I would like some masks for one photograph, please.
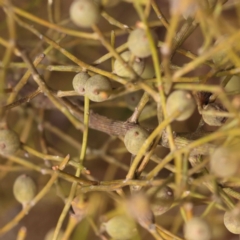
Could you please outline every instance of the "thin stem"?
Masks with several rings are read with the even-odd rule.
[[[89,115],[89,101],[88,97],[85,96],[84,99],[84,125],[83,138],[81,150],[80,155],[79,163],[79,167],[76,171],[75,175],[76,177],[80,177],[81,171],[83,164],[83,162],[85,158],[87,146],[88,133]],[[62,226],[64,220],[71,204],[71,202],[73,199],[76,193],[77,188],[77,184],[78,183],[74,182],[71,187],[71,189],[67,200],[60,216],[58,220],[58,222],[54,232],[53,240],[56,240],[58,236],[60,230]]]
[[[56,107],[57,108],[63,113],[76,128],[77,129],[83,129],[83,125],[78,121],[77,121],[75,117],[74,118],[70,112],[69,112],[67,108],[63,107],[52,94],[48,88],[47,87],[44,81],[38,73],[36,69],[25,53],[21,52],[21,56],[28,66],[30,71],[31,71],[33,77],[36,82],[41,90],[51,101]]]

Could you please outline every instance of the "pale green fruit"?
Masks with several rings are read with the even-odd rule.
[[[124,215],[118,215],[120,216],[116,216],[109,220],[106,224],[106,230],[109,235],[115,240],[126,240],[130,239],[136,235],[137,231],[136,226],[133,220]]]
[[[139,90],[140,91],[133,92],[126,95],[124,97],[125,100],[128,108],[132,110],[136,109],[135,108],[138,104],[143,94],[143,91]]]
[[[52,240],[53,238],[55,229],[52,229],[48,231],[44,239],[45,240]],[[57,240],[62,240],[64,233],[61,229],[59,232],[58,238],[57,236]]]
[[[223,68],[227,68],[231,66],[232,66],[232,62],[229,59],[226,49],[223,46],[221,50],[220,50],[212,56],[212,59],[216,66],[217,65],[219,67]],[[225,41],[228,36],[226,35],[224,35],[222,36],[215,41],[214,46],[218,45]]]
[[[147,192],[147,194],[151,195],[154,194],[154,198],[151,205],[152,206],[152,210],[155,216],[161,215],[169,210],[174,200],[174,194],[171,188],[167,186],[164,187],[158,190],[158,188],[156,187],[150,188]],[[157,190],[157,194],[156,192]]]
[[[143,71],[141,75],[142,78],[145,79],[149,79],[154,78],[155,74],[154,66],[151,58],[147,58],[145,61],[145,66]]]
[[[115,74],[121,77],[131,78],[132,76],[132,75],[117,59],[114,63],[114,67],[113,67]],[[132,65],[133,70],[139,75],[141,75],[143,71],[145,64],[144,60],[137,58],[136,57]],[[130,51],[126,51],[121,54],[120,55],[126,63],[128,63],[131,57],[131,53]]]
[[[210,166],[211,172],[217,176],[217,177],[221,177],[224,178],[234,176],[238,172],[240,165],[240,152],[236,149],[220,147],[219,146],[212,154],[210,158]]]
[[[141,148],[143,144],[148,137],[149,136],[149,132],[143,128],[139,126],[135,126],[133,127],[127,131],[124,138],[124,142],[125,146],[129,152],[135,155],[136,155]]]
[[[140,115],[138,119],[139,122],[141,122],[148,119],[155,117],[157,113],[156,112],[156,106],[153,102],[152,104],[146,105]]]
[[[196,103],[193,97],[190,92],[182,90],[177,90],[173,92],[172,92],[167,99],[166,106],[167,112],[169,116],[173,115],[176,111],[180,112],[180,115],[175,119],[178,121],[183,121],[188,119],[193,113],[196,107]]]
[[[240,214],[238,209],[234,209],[231,211],[225,212],[224,217],[224,224],[225,226],[231,233],[236,234],[240,234]]]
[[[13,192],[14,196],[18,202],[19,202],[23,205],[25,205],[31,201],[35,196],[37,191],[35,182],[32,179],[32,178],[24,174],[22,175],[20,175],[15,181],[13,187]]]
[[[5,155],[14,154],[20,147],[20,141],[18,136],[13,130],[7,129],[1,129],[0,132],[0,154]]]
[[[74,90],[78,93],[82,95],[85,94],[85,85],[87,81],[90,77],[90,75],[89,75],[85,72],[81,72],[77,74],[76,74],[73,79],[72,83]]]
[[[110,96],[112,89],[111,83],[109,79],[101,75],[96,74],[88,79],[85,85],[85,93],[89,99],[95,102],[101,102],[106,100]]]
[[[225,123],[227,119],[226,117],[216,116],[214,114],[212,115],[208,115],[203,113],[202,116],[203,119],[205,123],[206,123],[210,126],[221,126]],[[207,105],[202,108],[207,111],[211,111],[226,112],[222,110],[218,105],[219,104],[211,103]]]
[[[151,55],[151,50],[147,35],[145,30],[141,28],[136,28],[138,29],[133,30],[129,35],[127,44],[130,51],[136,56],[140,58],[145,58]],[[151,31],[155,46],[156,45],[157,45],[158,38],[155,32],[153,31]]]
[[[82,27],[86,28],[90,27],[98,22],[100,18],[100,9],[98,5],[92,0],[76,0],[74,1],[73,1],[70,7],[70,18],[73,22],[75,24],[80,27]]]
[[[184,235],[186,239],[187,240],[210,240],[211,238],[211,231],[209,226],[207,223],[207,222],[200,218],[195,217],[186,222],[186,223],[184,226]]]

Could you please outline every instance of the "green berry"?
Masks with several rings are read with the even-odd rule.
[[[47,233],[44,239],[45,240],[52,240],[53,238],[55,229],[50,229]],[[64,234],[65,233],[61,230],[60,230],[58,235],[57,240],[61,240],[63,238]]]
[[[224,224],[225,226],[231,233],[236,234],[240,234],[240,214],[238,209],[234,209],[231,211],[225,212],[224,217]]]
[[[91,100],[95,102],[101,102],[106,100],[110,96],[112,89],[111,83],[109,79],[103,76],[96,74],[88,79],[85,85],[85,90],[87,97]]]
[[[216,53],[212,56],[212,59],[216,66],[217,65],[219,67],[223,68],[227,68],[231,66],[232,64],[230,60],[229,62],[229,58],[227,56],[226,49],[225,51],[223,47],[221,50]],[[224,35],[219,38],[218,38],[214,44],[214,46],[221,44],[228,36],[226,35]]]
[[[222,178],[234,176],[238,171],[239,169],[240,163],[239,159],[240,155],[239,151],[236,149],[229,148],[223,147],[218,147],[213,153],[210,158],[210,166],[211,172],[217,176],[218,177],[222,177]]]
[[[138,29],[133,30],[130,34],[127,42],[129,50],[136,56],[140,58],[145,58],[151,55],[151,50],[148,38],[145,30],[141,28],[136,28]],[[155,32],[151,31],[154,40],[154,44],[157,45],[158,38]]]
[[[173,115],[176,111],[180,112],[180,115],[175,119],[178,121],[183,121],[188,119],[193,113],[196,107],[196,104],[194,99],[190,92],[182,90],[178,90],[171,93],[167,100],[166,105],[167,112],[169,116]]]
[[[90,75],[89,75],[85,72],[81,72],[77,74],[76,74],[73,79],[72,83],[74,90],[78,93],[82,95],[85,93],[85,85],[87,81],[90,77]]]
[[[142,78],[145,79],[150,79],[154,77],[155,75],[155,71],[152,60],[151,58],[147,58],[145,61],[145,66],[143,71],[141,75]]]
[[[125,97],[124,98],[128,108],[132,110],[134,110],[137,105],[139,102],[143,94],[143,91],[139,90],[140,91],[133,92],[129,94],[125,95]]]
[[[19,149],[20,145],[20,141],[18,135],[13,131],[9,129],[1,129],[0,132],[0,154],[4,155],[13,154]]]
[[[109,220],[106,224],[106,230],[107,232],[110,236],[112,238],[115,240],[126,240],[130,239],[136,235],[137,231],[134,221],[126,216],[122,215],[118,215],[120,216],[116,216]]]
[[[74,24],[78,25],[77,26],[86,28],[90,27],[98,22],[100,17],[100,9],[98,5],[93,2],[95,1],[91,0],[77,0],[73,1],[70,7],[70,17]]]
[[[203,119],[205,123],[206,123],[211,126],[222,126],[225,122],[227,119],[226,117],[216,116],[213,114],[212,115],[204,114],[203,112],[202,117]],[[214,103],[211,103],[203,107],[204,110],[209,111],[213,111],[226,112],[222,109],[221,109],[219,105]]]
[[[171,188],[167,186],[165,186],[158,191],[158,188],[156,187],[150,188],[147,193],[148,194],[152,195],[153,194],[155,196],[153,201],[152,204],[152,210],[155,216],[161,215],[169,210],[174,200],[174,194]]]
[[[187,240],[210,240],[211,238],[211,231],[209,226],[207,223],[207,222],[200,218],[194,217],[196,218],[193,218],[188,221],[187,222],[184,227],[184,235],[186,239]]]
[[[24,174],[22,175],[21,175],[15,180],[13,188],[13,193],[17,201],[24,205],[28,203],[35,197],[36,193],[36,185],[32,179],[32,178]]]
[[[149,135],[148,131],[143,128],[139,126],[134,126],[126,132],[124,139],[124,143],[128,151],[133,154],[136,155],[141,148],[144,142],[148,137]]]
[[[132,76],[132,75],[117,59],[114,63],[114,71],[116,74],[117,75],[121,77],[131,78]],[[144,60],[137,58],[136,57],[132,65],[132,69],[139,75],[141,75],[143,71],[145,64]],[[126,63],[128,63],[131,57],[131,53],[130,51],[126,51],[121,54],[120,55]]]

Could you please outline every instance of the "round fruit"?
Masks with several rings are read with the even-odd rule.
[[[202,117],[203,119],[205,123],[206,123],[211,126],[221,126],[225,123],[227,119],[226,117],[216,116],[214,114],[210,115],[204,114],[203,112]],[[220,108],[220,106],[214,103],[210,103],[210,104],[204,106],[203,109],[209,111],[214,111],[225,112],[224,110]]]
[[[133,92],[129,94],[125,95],[124,99],[125,99],[127,106],[129,109],[134,110],[135,108],[138,104],[143,94],[143,91],[139,90],[140,91]]]
[[[221,51],[219,51],[213,55],[212,59],[215,64],[220,67],[225,68],[229,67],[233,64],[229,61],[229,59],[225,50],[224,49],[223,47]],[[221,36],[223,37],[218,38],[214,44],[214,46],[221,44],[228,36],[226,35]]]
[[[115,74],[121,77],[131,78],[132,76],[132,75],[117,59],[114,63],[114,67],[113,67]],[[132,65],[132,69],[139,75],[141,75],[143,71],[145,64],[144,60],[137,58],[136,57]],[[120,55],[126,63],[128,63],[131,57],[131,53],[130,51],[126,51],[121,54]]]
[[[15,197],[17,201],[24,205],[28,203],[35,197],[36,193],[36,185],[32,179],[32,178],[24,174],[22,175],[21,175],[15,180],[13,188],[13,192]]]
[[[116,240],[126,240],[131,239],[135,234],[136,236],[137,230],[134,221],[126,216],[122,215],[118,215],[120,216],[116,216],[109,220],[106,224],[106,230],[107,232],[111,237],[112,238]]]
[[[55,229],[50,229],[52,230],[49,230],[44,239],[45,240],[52,240],[53,238]],[[61,240],[63,238],[64,234],[65,233],[61,230],[60,230],[58,235],[57,240]]]
[[[148,137],[149,135],[148,131],[143,128],[139,126],[134,126],[136,127],[133,127],[126,132],[124,139],[124,143],[128,151],[133,154],[136,155],[141,148],[144,142]]]
[[[0,154],[5,155],[12,154],[16,152],[19,149],[20,145],[20,141],[18,135],[13,131],[9,129],[1,129],[0,132]]]
[[[240,216],[239,211],[238,209],[234,209],[231,211],[225,212],[224,217],[224,224],[225,226],[231,233],[236,234],[240,234]]]
[[[90,75],[89,75],[85,72],[81,72],[77,74],[76,74],[73,79],[72,84],[74,89],[77,93],[81,94],[81,95],[85,93],[85,85],[87,81],[90,77]]]
[[[167,186],[164,187],[159,190],[159,192],[157,187],[150,188],[147,193],[148,194],[153,195],[153,194],[155,195],[154,199],[152,203],[152,210],[155,216],[161,215],[169,210],[174,200],[174,194],[171,188]],[[158,192],[155,194],[156,191],[158,191]]]
[[[154,77],[155,75],[155,71],[153,63],[151,58],[147,58],[145,61],[145,66],[143,71],[141,75],[142,78],[145,79],[150,79]]]
[[[191,219],[185,224],[184,229],[184,235],[186,239],[187,240],[210,240],[211,238],[211,231],[209,226],[207,223],[207,222],[200,218],[199,218],[196,217]]]
[[[75,24],[80,27],[84,27],[87,28],[92,26],[92,25],[97,23],[100,17],[100,9],[98,5],[93,2],[95,1],[91,0],[77,0],[73,1],[70,7],[70,17],[74,24]]]
[[[240,161],[239,160],[240,154],[238,150],[236,150],[229,148],[220,147],[215,150],[211,156],[210,161],[210,166],[211,172],[215,174],[218,177],[222,177],[222,178],[234,176],[238,171],[240,164],[239,165]]]
[[[136,28],[138,29],[133,30],[130,34],[127,42],[129,50],[136,56],[141,58],[145,58],[151,55],[151,50],[148,38],[145,30],[141,28]],[[151,31],[152,36],[154,41],[154,44],[157,45],[158,38],[155,32]]]
[[[109,79],[103,76],[97,74],[89,78],[85,85],[85,90],[87,97],[91,100],[95,102],[100,102],[104,101],[110,96],[112,89],[111,83]]]
[[[178,90],[171,93],[167,100],[166,105],[167,112],[169,116],[173,115],[177,110],[178,112],[179,110],[180,114],[176,119],[178,121],[183,121],[188,119],[193,113],[196,107],[196,105],[195,101],[192,96],[190,92],[182,90]]]

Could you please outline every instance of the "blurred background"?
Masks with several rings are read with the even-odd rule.
[[[46,154],[65,156],[70,153],[71,158],[78,158],[82,139],[82,132],[75,129],[65,116],[55,109],[51,107],[51,103],[41,95],[27,103],[12,109],[7,116],[7,124],[18,133],[22,142],[35,149]],[[126,175],[126,167],[130,164],[131,156],[126,150],[122,141],[107,134],[90,129],[88,143],[88,153],[84,165],[95,179],[100,180],[124,179]],[[27,230],[26,240],[43,240],[49,230],[55,227],[64,206],[64,200],[68,195],[72,184],[60,178],[48,192],[15,227],[0,238],[2,240],[11,240],[16,239],[19,229],[24,225]],[[49,175],[44,175],[0,158],[0,228],[10,221],[21,211],[22,207],[15,199],[13,195],[13,182],[20,174],[26,174],[32,177],[37,185],[38,191],[42,189],[49,179]],[[52,71],[45,70],[43,66],[54,65],[76,65],[56,50],[51,50],[38,69],[51,88],[64,91],[72,90],[72,82],[75,72]],[[69,36],[65,36],[61,41],[60,45],[86,63],[90,64],[108,52],[98,40],[85,39]],[[134,110],[134,104],[130,105],[125,96],[98,104],[92,102],[90,108],[97,113],[116,120],[126,121]],[[40,40],[30,32],[16,24],[17,45],[26,51],[29,55],[33,59],[47,48],[47,44]],[[117,6],[105,9],[108,14],[124,24],[134,27],[139,19],[132,5],[126,2],[121,2]],[[40,18],[48,21],[48,0],[11,0],[13,5]],[[182,220],[177,207],[173,207],[170,211],[156,218],[156,222],[172,232],[182,235],[181,227]],[[224,226],[222,220],[222,212],[213,209],[213,214],[209,214],[209,222],[214,232],[213,239],[219,240],[228,239],[238,239],[238,236],[231,235]],[[69,7],[72,1],[55,0],[55,21],[70,29],[93,32],[90,30],[77,28],[69,19]],[[99,227],[104,218],[104,214],[113,209],[115,205],[108,193],[101,192],[97,193],[88,193],[99,199],[99,208],[94,218],[95,223]],[[5,83],[5,88],[10,88],[16,84],[27,69],[16,64],[22,62],[21,58],[13,55],[11,62],[16,63],[9,66]],[[78,224],[71,237],[72,240],[99,239],[86,219]],[[193,33],[184,43],[182,47],[196,54],[203,43],[203,37],[199,27]],[[186,123],[173,123],[173,129],[178,132],[187,132],[194,131],[199,121],[199,115],[197,111]],[[50,166],[58,163],[35,157],[30,153],[20,150],[16,154],[39,166]],[[148,20],[156,25],[152,28],[156,31],[160,41],[164,41],[166,31],[152,10]],[[27,19],[20,17],[44,34],[55,41],[61,36],[57,31],[51,30]],[[5,12],[0,7],[0,36],[7,40],[9,35]],[[223,12],[224,19],[237,27],[239,22],[235,11],[230,8]],[[102,32],[110,35],[110,31],[118,29],[103,18],[97,23]],[[152,129],[157,125],[157,118],[153,112],[153,117],[144,116],[140,123],[147,128]],[[156,1],[166,18],[170,19],[169,0]],[[116,42],[116,48],[127,41],[128,31],[118,31]],[[190,60],[177,53],[173,59],[172,64],[182,66]],[[208,67],[204,66],[191,72],[188,76],[203,75],[208,71]],[[152,239],[152,236],[139,226],[140,239]],[[112,72],[110,59],[109,60],[96,67]],[[206,206],[201,204],[194,207],[194,213],[198,214],[202,213]],[[167,153],[168,149],[158,147],[157,152],[160,157]],[[0,101],[2,106],[6,104],[7,94],[2,94]],[[17,98],[25,96],[30,92],[25,87]],[[70,174],[74,174],[74,167],[68,166],[64,171]],[[0,59],[4,58],[5,48],[0,44]],[[162,171],[158,178],[168,177],[169,171]],[[33,90],[37,88],[31,77],[29,82]],[[211,83],[219,83],[220,78],[212,78]],[[118,167],[111,162],[120,162],[124,167]],[[150,170],[155,164],[151,163],[147,166],[146,171]],[[79,102],[83,102],[83,97],[75,97]],[[68,217],[63,224],[63,229],[66,228]],[[118,87],[119,83],[113,82],[114,88]],[[208,195],[205,188],[199,190]],[[105,154],[99,154],[98,150],[103,150]],[[149,105],[155,106],[152,100]],[[70,136],[70,140],[65,138]]]

